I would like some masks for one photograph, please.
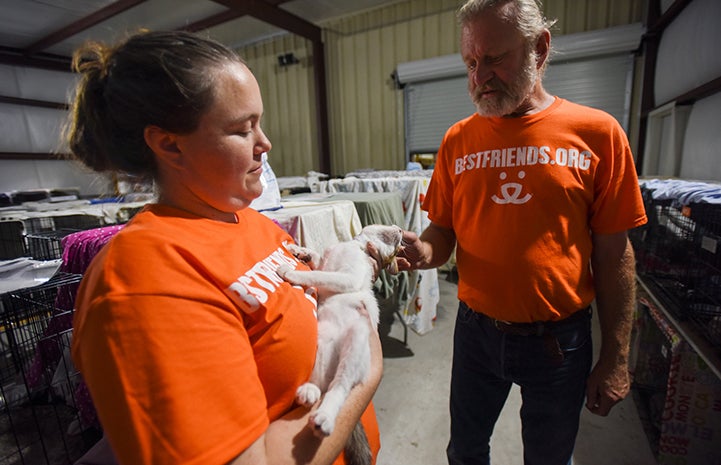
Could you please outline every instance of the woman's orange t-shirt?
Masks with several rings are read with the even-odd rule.
[[[89,268],[78,291],[72,350],[73,358],[89,388],[102,425],[121,464],[223,464],[233,459],[264,433],[270,423],[294,408],[295,389],[309,378],[315,360],[317,329],[314,300],[278,277],[274,270],[281,264],[296,261],[282,246],[293,239],[266,217],[248,208],[238,213],[238,224],[229,224],[196,217],[156,204],[141,212],[103,248]],[[379,450],[378,425],[371,405],[362,419],[375,453]]]

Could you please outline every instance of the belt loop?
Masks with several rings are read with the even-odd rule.
[[[541,336],[545,333],[545,328],[546,330],[544,323],[537,323],[536,326],[536,335],[540,337]]]

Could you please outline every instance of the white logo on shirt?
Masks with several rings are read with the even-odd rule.
[[[276,291],[285,281],[277,275],[276,270],[280,264],[288,264],[292,266],[297,266],[295,259],[287,255],[284,248],[280,247],[267,257],[253,266],[241,276],[238,277],[228,288],[226,292],[235,300],[241,302],[250,307],[249,311],[252,312],[258,309],[261,305],[266,303],[270,295]]]
[[[494,194],[491,199],[498,204],[506,204],[510,203],[515,204],[522,204],[528,202],[532,196],[530,193],[526,193],[523,197],[520,197],[524,186],[522,184],[514,182],[508,182],[500,185],[502,197],[499,197]],[[500,172],[500,180],[505,180],[507,176],[506,172]],[[525,171],[520,171],[518,174],[519,179],[523,179],[525,176]]]

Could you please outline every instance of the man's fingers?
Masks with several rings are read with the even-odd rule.
[[[398,271],[404,271],[411,270],[412,268],[411,264],[406,258],[397,256],[395,260],[397,267]]]

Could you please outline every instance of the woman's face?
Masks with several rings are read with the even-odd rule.
[[[246,207],[261,194],[262,153],[270,151],[271,143],[261,129],[260,124],[263,108],[259,87],[254,77],[245,65],[235,63],[216,71],[213,102],[207,112],[200,119],[197,129],[189,134],[176,136],[177,149],[179,153],[179,162],[174,170],[176,193],[175,206],[209,217],[214,217],[213,212],[217,212],[221,218]]]

